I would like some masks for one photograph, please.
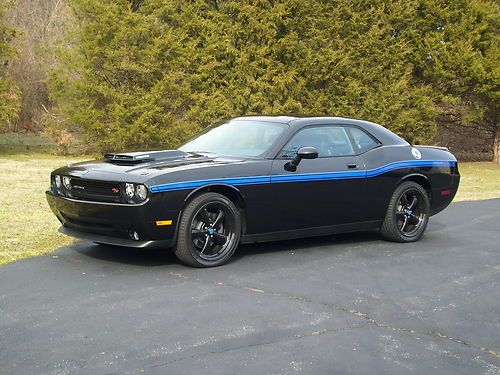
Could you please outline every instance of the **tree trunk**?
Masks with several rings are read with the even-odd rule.
[[[500,126],[497,126],[495,133],[493,144],[493,162],[500,163]]]

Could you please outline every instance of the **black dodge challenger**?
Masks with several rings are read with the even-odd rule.
[[[457,192],[460,178],[456,158],[445,148],[412,145],[380,125],[365,121],[334,117],[317,117],[301,118],[280,116],[276,117],[242,117],[212,126],[177,150],[107,154],[103,160],[78,163],[57,169],[51,173],[51,185],[46,195],[50,207],[62,224],[60,231],[68,235],[98,243],[138,248],[155,247],[172,248],[181,261],[191,266],[204,267],[221,265],[229,259],[240,243],[259,242],[379,228],[383,236],[391,241],[410,242],[421,239],[430,217],[448,206]]]

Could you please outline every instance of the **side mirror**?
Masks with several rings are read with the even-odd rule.
[[[314,147],[301,147],[297,152],[297,154],[290,162],[286,163],[284,167],[286,171],[295,172],[297,169],[297,167],[302,159],[314,159],[318,157],[318,152],[316,148]]]

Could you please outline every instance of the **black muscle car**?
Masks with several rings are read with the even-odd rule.
[[[49,205],[62,224],[60,231],[68,235],[98,243],[138,248],[157,247],[171,248],[182,262],[192,266],[205,267],[221,265],[227,261],[240,243],[259,242],[379,228],[383,236],[391,241],[408,242],[419,240],[426,229],[429,218],[449,205],[457,191],[460,178],[456,158],[445,148],[412,145],[380,125],[364,121],[334,117],[318,117],[302,118],[280,116],[276,117],[241,117],[210,127],[177,150],[106,154],[103,160],[78,163],[57,169],[51,173],[51,187],[46,193]]]

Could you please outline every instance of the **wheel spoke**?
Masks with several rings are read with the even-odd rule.
[[[205,240],[205,242],[201,251],[200,250],[200,254],[204,254],[205,250],[209,247],[210,238],[207,236]]]
[[[396,215],[403,216],[405,216],[405,213],[402,211],[396,211]]]
[[[211,222],[209,213],[206,207],[204,207],[200,212],[200,216],[202,220],[205,225],[205,226],[209,226]]]
[[[401,231],[405,231],[404,230],[406,226],[408,221],[408,217],[406,216],[405,215],[403,222],[403,223],[400,229]]]
[[[413,196],[412,202],[410,204],[408,208],[410,210],[412,210],[415,206],[418,200],[416,196]]]
[[[191,233],[191,237],[193,240],[203,238],[206,236],[206,231],[197,229],[192,229]]]
[[[227,240],[227,237],[225,235],[218,233],[214,233],[213,236],[214,239],[217,244],[221,246],[225,244]]]
[[[416,225],[420,222],[420,218],[414,214],[411,214],[410,217],[412,224]]]
[[[224,214],[222,210],[220,210],[213,224],[213,227],[217,227],[224,218]]]

